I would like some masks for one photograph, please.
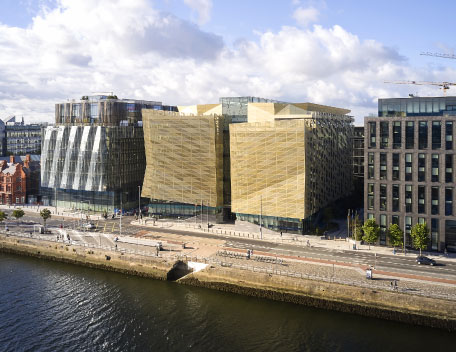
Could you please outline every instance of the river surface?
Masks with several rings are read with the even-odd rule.
[[[271,301],[185,286],[170,282],[162,282],[65,264],[0,253],[0,351],[354,351],[421,351],[454,350],[456,335],[441,330],[425,328]]]

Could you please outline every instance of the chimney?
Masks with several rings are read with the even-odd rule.
[[[30,154],[27,154],[25,158],[24,165],[25,168],[29,168],[30,162]]]
[[[0,170],[2,170],[6,168],[7,166],[6,164],[8,163],[4,160],[0,160]]]
[[[15,163],[15,159],[14,155],[10,155],[10,163],[14,164]]]

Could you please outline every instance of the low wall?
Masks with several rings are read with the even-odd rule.
[[[451,331],[456,331],[456,302],[452,301],[411,295],[387,290],[374,290],[353,286],[302,279],[296,279],[260,273],[256,273],[235,269],[227,269],[213,266],[202,271],[190,274],[177,281],[183,284],[197,286],[245,295],[299,304],[320,308],[356,314],[406,323],[427,326],[444,329]]]
[[[169,262],[162,258],[141,259],[130,255],[123,255],[119,252],[93,250],[59,243],[33,240],[34,239],[20,239],[13,237],[8,237],[0,235],[0,252],[17,254],[27,256],[31,256],[43,259],[81,265],[88,267],[123,273],[133,275],[161,280],[166,280],[168,273],[173,266],[174,262]],[[109,260],[106,259],[109,255]]]

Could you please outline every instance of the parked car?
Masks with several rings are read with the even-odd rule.
[[[83,225],[82,226],[82,227],[89,230],[94,229],[95,229],[96,226],[92,223],[87,223]]]
[[[418,256],[416,259],[417,264],[419,265],[423,264],[425,265],[429,265],[433,266],[436,265],[436,262],[432,259],[425,256]]]

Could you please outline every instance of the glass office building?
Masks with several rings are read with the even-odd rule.
[[[114,96],[95,96],[93,97],[84,97],[78,102],[74,101],[56,105],[56,125],[46,128],[43,133],[41,164],[41,191],[43,204],[70,209],[86,209],[111,212],[121,208],[134,208],[138,205],[139,189],[142,185],[145,168],[145,156],[142,123],[142,108],[175,111],[175,107],[162,105],[158,102],[152,101],[122,100]]]

